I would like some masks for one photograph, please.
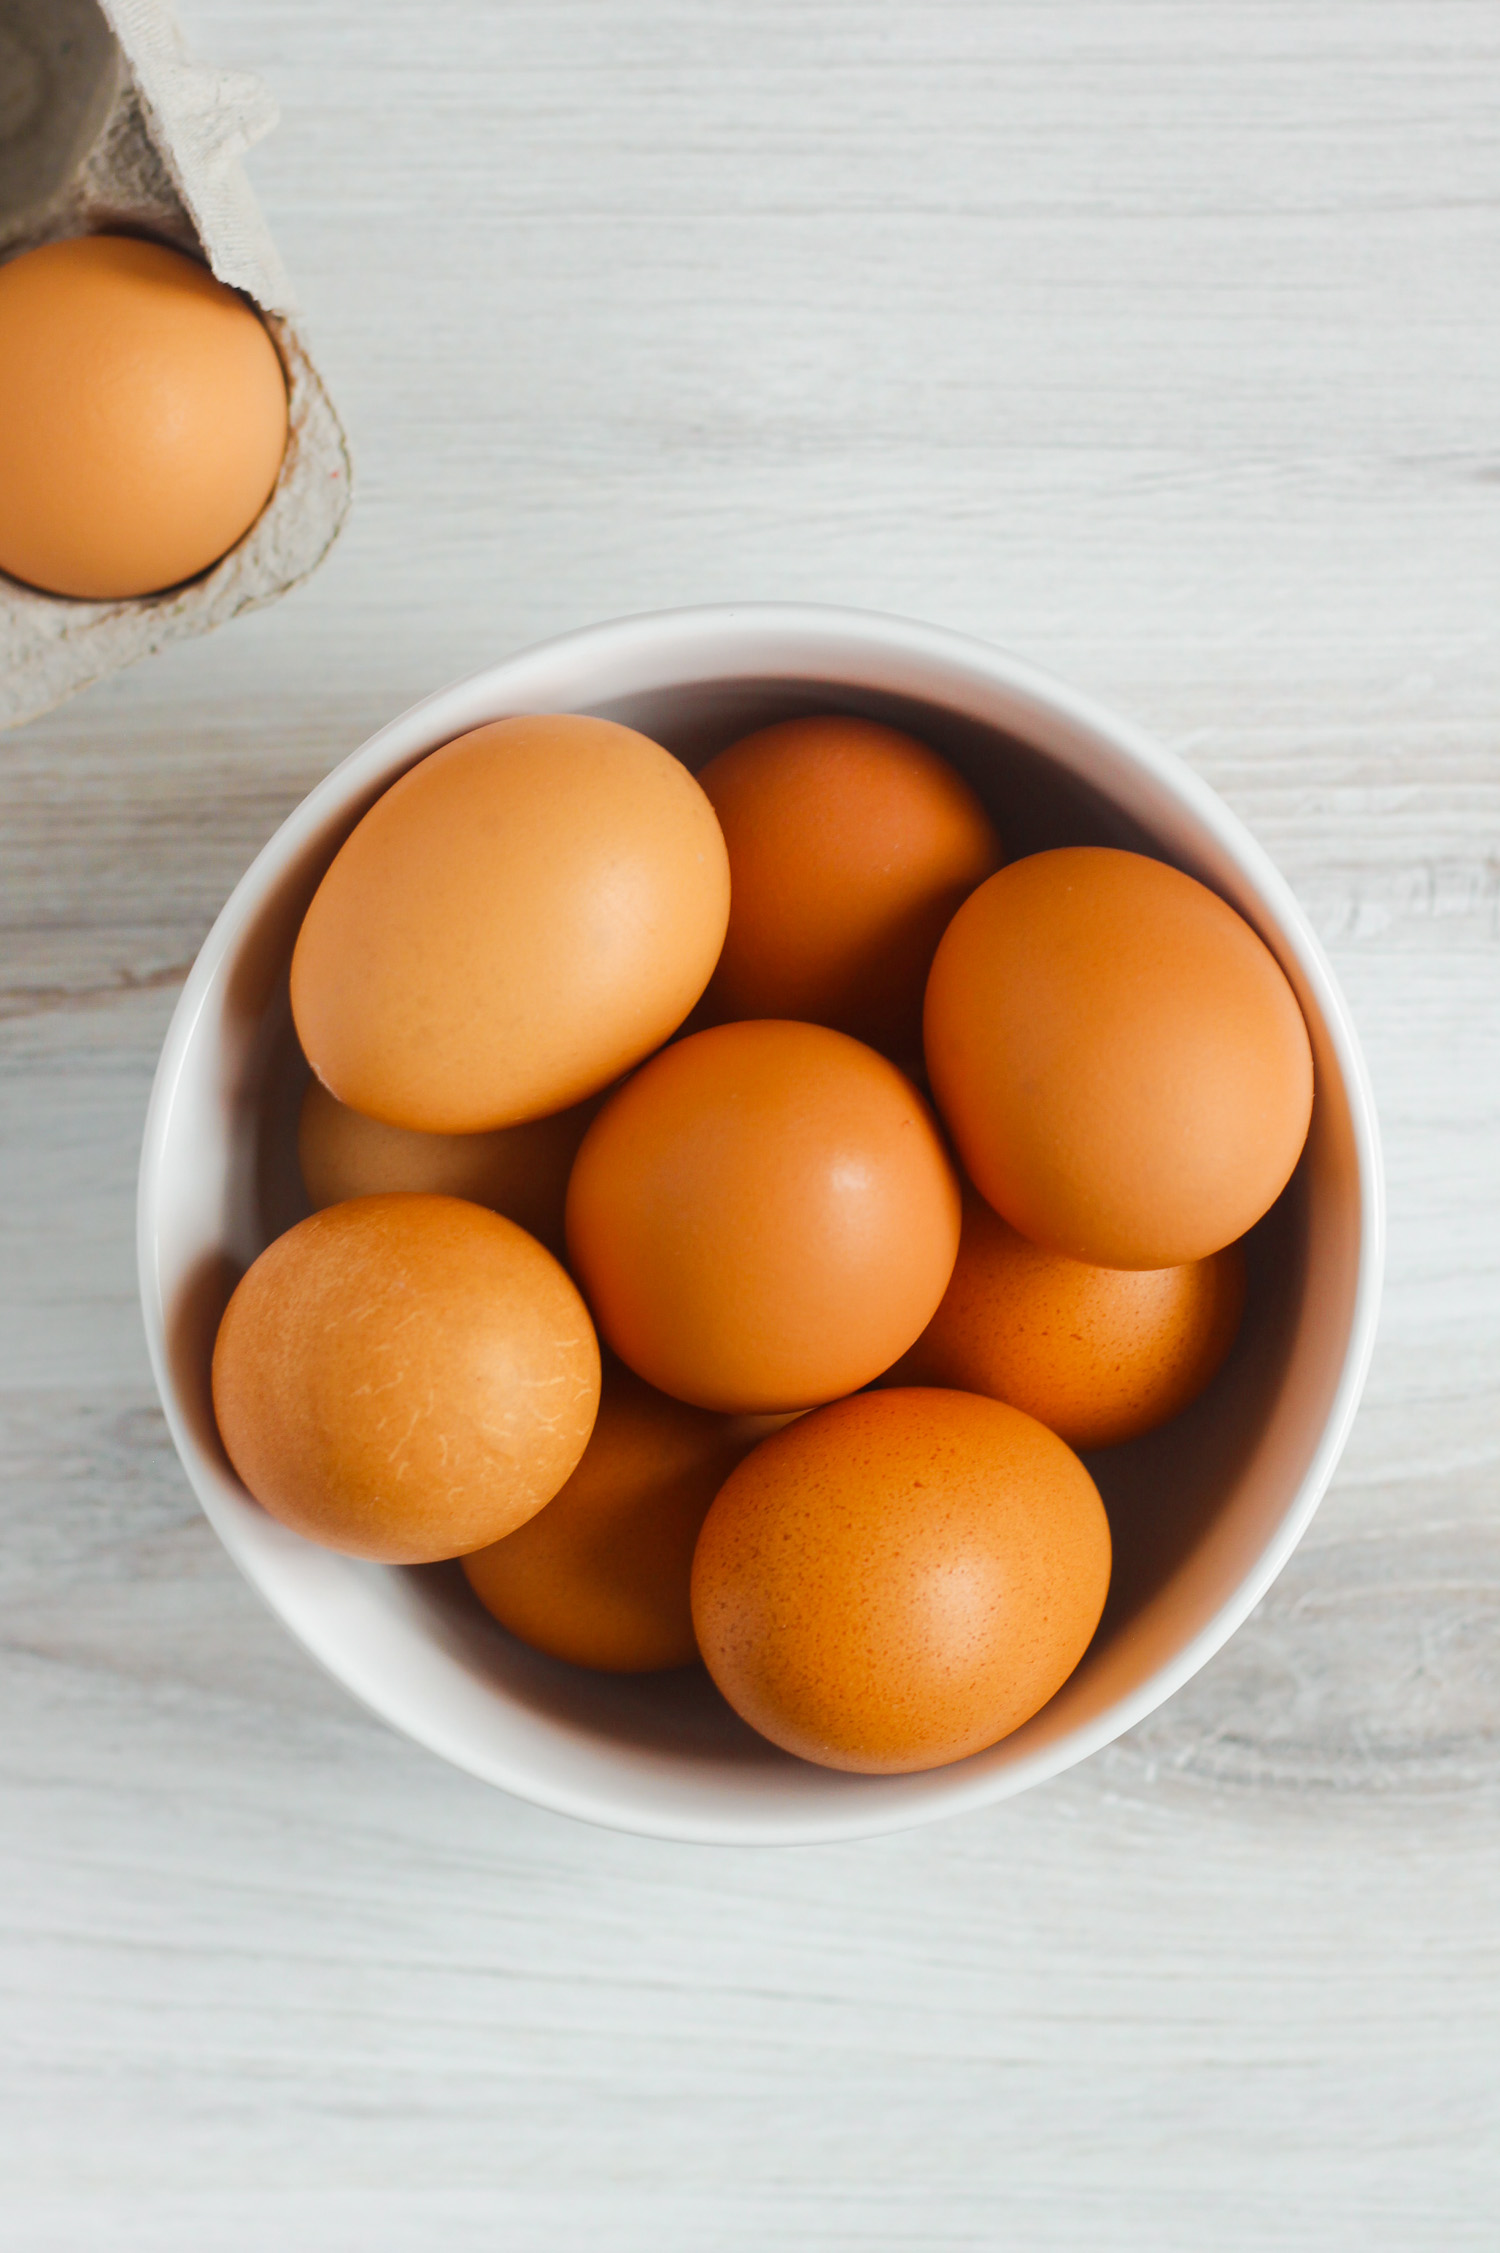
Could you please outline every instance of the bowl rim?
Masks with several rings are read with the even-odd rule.
[[[200,1506],[239,1568],[281,1623],[334,1679],[394,1729],[478,1778],[550,1811],[630,1833],[693,1843],[816,1843],[893,1833],[1015,1795],[1070,1768],[1125,1734],[1173,1695],[1225,1645],[1282,1571],[1325,1494],[1358,1408],[1375,1343],[1385,1258],[1385,1186],[1374,1094],[1351,1014],[1324,950],[1290,886],[1255,837],[1192,767],[1143,728],[1038,666],[978,637],[901,616],[828,604],[762,602],[687,606],[625,615],[544,639],[438,689],[394,717],[332,768],[274,830],[234,887],[203,942],[170,1019],[147,1105],[138,1175],[137,1267],[149,1359],[169,1431]],[[1087,1721],[1005,1769],[973,1772],[966,1762],[931,1774],[952,1783],[885,1808],[865,1796],[843,1811],[804,1803],[775,1820],[741,1815],[688,1819],[675,1809],[603,1797],[502,1758],[487,1760],[326,1654],[266,1583],[250,1548],[222,1519],[196,1461],[199,1453],[172,1375],[157,1240],[166,1127],[204,1009],[252,911],[269,885],[322,828],[398,761],[402,768],[486,717],[541,707],[523,700],[527,668],[554,669],[570,658],[618,668],[637,658],[642,689],[711,677],[692,669],[692,654],[739,641],[787,644],[780,662],[715,668],[718,676],[848,687],[818,670],[815,650],[836,638],[855,656],[897,658],[907,696],[913,661],[927,668],[935,686],[964,676],[1097,745],[1165,790],[1225,855],[1273,917],[1316,997],[1343,1084],[1359,1181],[1359,1247],[1347,1339],[1330,1406],[1303,1476],[1271,1537],[1218,1609],[1169,1659]]]

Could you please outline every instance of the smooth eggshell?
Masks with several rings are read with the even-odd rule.
[[[309,1199],[315,1209],[358,1196],[395,1192],[419,1192],[457,1196],[502,1212],[561,1258],[564,1248],[564,1208],[568,1176],[584,1132],[598,1109],[598,1098],[548,1117],[483,1134],[439,1135],[389,1125],[350,1109],[313,1079],[308,1083],[300,1113],[298,1139],[299,1166]]]
[[[958,1183],[929,1110],[909,1081],[876,1051],[827,1028],[785,1021],[756,1021],[701,1031],[661,1052],[611,1098],[583,1140],[569,1186],[566,1222],[570,1259],[606,1340],[647,1381],[683,1400],[733,1413],[803,1408],[852,1390],[876,1377],[920,1334],[942,1297],[956,1256],[960,1215]]]
[[[549,1501],[577,1466],[592,1428],[601,1385],[597,1340],[583,1301],[558,1261],[514,1223],[472,1203],[437,1195],[383,1195],[336,1204],[300,1223],[264,1250],[237,1287],[220,1325],[212,1371],[215,1414],[230,1461],[257,1502],[296,1531],[337,1550],[394,1564],[453,1557],[508,1534]]]
[[[967,900],[943,936],[928,980],[924,1045],[933,1096],[976,1188],[1025,1237],[1089,1263],[1122,1268],[1162,1268],[1205,1257],[1245,1234],[1285,1188],[1307,1136],[1314,1088],[1310,1042],[1294,993],[1271,952],[1235,910],[1193,878],[1150,857],[1109,848],[1076,847],[1035,854],[996,873]]]
[[[249,530],[274,489],[289,434],[286,383],[274,343],[252,307],[196,261],[158,244],[118,236],[91,236],[47,244],[0,266],[0,571],[55,594],[96,599],[138,597],[175,585],[208,569]]]
[[[1159,1270],[1106,1269],[1043,1250],[1022,1237],[972,1191],[965,1196],[959,1255],[947,1293],[925,1332],[888,1375],[891,1384],[936,1386],[989,1395],[1035,1417],[1076,1449],[1099,1448],[1139,1436],[1174,1417],[1204,1390],[1227,1356],[1238,1330],[1246,1294],[1245,1257],[1238,1243],[1200,1261]]]
[[[606,1363],[598,1417],[580,1464],[558,1494],[519,1530],[464,1560],[464,1570],[479,1599],[500,1622],[525,1642],[563,1660],[602,1671],[643,1672],[680,1667],[697,1659],[689,1591],[693,1552],[704,1517],[729,1472],[781,1419],[722,1416],[670,1399],[612,1359]]]
[[[393,1124],[439,1133],[481,1132],[554,1113],[598,1092],[668,1038],[703,991],[722,943],[730,902],[727,855],[714,811],[688,769],[647,737],[603,719],[543,715],[494,721],[437,749],[394,784],[362,818],[323,877],[298,936],[291,969],[292,1009],[303,1047],[319,1079],[345,1104]]]
[[[999,865],[1002,850],[994,826],[970,785],[929,746],[888,726],[854,716],[818,716],[785,721],[746,737],[713,759],[698,777],[719,816],[729,850],[732,894],[728,933],[706,1002],[717,1019],[800,1018],[837,1027],[898,1056],[919,1046],[924,983],[941,934],[962,900]]]
[[[1015,1408],[954,1390],[902,1389],[867,1394],[835,1403],[764,1441],[727,1480],[703,1525],[692,1572],[692,1607],[700,1648],[716,1684],[741,1717],[783,1749],[831,1768],[894,1774],[943,1765],[984,1749],[1020,1726],[1055,1694],[1083,1656],[1101,1615],[1110,1577],[1110,1536],[1103,1505],[1087,1471],[1063,1441]]]

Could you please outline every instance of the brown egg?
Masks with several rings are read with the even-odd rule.
[[[439,748],[394,784],[360,821],[328,869],[307,913],[293,953],[290,995],[298,1032],[317,1077],[346,1105],[395,1125],[448,1134],[482,1132],[559,1112],[600,1091],[669,1037],[704,989],[721,945],[728,914],[728,860],[714,811],[687,768],[649,739],[612,722],[563,715],[493,721]]]
[[[288,401],[281,364],[270,336],[251,306],[192,259],[159,245],[118,236],[92,236],[47,244],[0,266],[0,571],[55,594],[96,599],[138,597],[169,587],[207,570],[250,529],[275,487],[288,436]]]
[[[942,1297],[956,1256],[960,1213],[958,1185],[930,1112],[908,1080],[873,1050],[825,1027],[758,1020],[697,1033],[657,1055],[609,1101],[584,1138],[570,1181],[567,1209],[569,1257],[607,1342],[647,1381],[682,1399],[731,1413],[803,1408],[869,1383],[921,1332]]]
[[[314,1209],[359,1196],[395,1192],[419,1192],[457,1196],[502,1212],[560,1257],[564,1250],[564,1206],[568,1176],[581,1139],[600,1104],[597,1098],[552,1116],[479,1135],[438,1135],[392,1126],[344,1106],[315,1079],[308,1084],[299,1116],[298,1155],[304,1184]]]
[[[689,1593],[693,1552],[704,1517],[730,1470],[783,1419],[721,1416],[668,1398],[612,1359],[606,1362],[598,1419],[579,1466],[551,1502],[515,1533],[464,1560],[464,1569],[480,1601],[508,1629],[534,1648],[591,1669],[630,1673],[681,1667],[697,1659]]]
[[[960,1252],[947,1292],[926,1332],[888,1374],[892,1385],[934,1385],[986,1395],[1025,1411],[1077,1449],[1105,1447],[1141,1435],[1175,1416],[1202,1392],[1224,1361],[1238,1331],[1246,1292],[1244,1249],[1237,1243],[1201,1261],[1158,1270],[1119,1270],[1089,1265],[1032,1245],[971,1191],[965,1195]]]
[[[904,1772],[943,1765],[984,1749],[1020,1726],[1055,1694],[1082,1658],[1100,1618],[1110,1577],[1110,1536],[1103,1505],[1086,1469],[1061,1440],[1018,1410],[967,1393],[905,1388],[866,1394],[828,1406],[764,1441],[727,1480],[705,1521],[692,1568],[692,1608],[699,1646],[716,1684],[741,1717],[783,1749],[826,1766],[868,1773]]]
[[[1000,841],[980,801],[965,780],[930,747],[892,728],[853,716],[819,716],[783,722],[746,737],[712,760],[698,777],[718,814],[729,851],[732,897],[728,933],[706,1002],[717,1019],[799,1018],[834,1026],[895,1054],[920,1046],[923,988],[938,940],[961,901],[1001,863]]]
[[[1120,1268],[1162,1268],[1205,1257],[1245,1234],[1281,1193],[1298,1159],[1309,1125],[1313,1088],[1310,1042],[1294,993],[1274,957],[1248,924],[1212,891],[1164,863],[1132,852],[1090,847],[1040,852],[993,875],[961,908],[941,941],[926,991],[925,1046],[932,1093],[977,1189],[1025,1237],[1085,1262]]]
[[[238,1285],[220,1325],[212,1371],[215,1414],[230,1461],[257,1502],[295,1531],[335,1549],[393,1564],[452,1558],[511,1532],[551,1499],[575,1469],[592,1429],[601,1385],[598,1346],[586,1308],[560,1264],[513,1222],[471,1203],[440,1196],[386,1195],[341,1202],[303,1221],[264,1250]]]

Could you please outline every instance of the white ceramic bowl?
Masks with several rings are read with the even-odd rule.
[[[151,1355],[172,1436],[207,1516],[246,1575],[300,1641],[372,1710],[464,1769],[538,1804],[627,1830],[698,1841],[801,1843],[892,1831],[1013,1794],[1083,1759],[1151,1712],[1216,1653],[1278,1574],[1313,1515],[1351,1424],[1373,1344],[1382,1264],[1383,1196],[1375,1114],[1355,1032],[1322,951],[1286,884],[1242,826],[1188,767],[1133,728],[1001,651],[924,625],[832,608],[768,605],[695,609],[626,619],[561,638],[439,692],[381,731],[314,790],[262,851],[220,915],[187,981],[163,1050],[147,1118],[138,1204],[140,1280]],[[1226,1368],[1200,1402],[1165,1430],[1091,1460],[1115,1526],[1116,1578],[1101,1631],[1077,1672],[1042,1713],[992,1749],[940,1770],[893,1777],[841,1775],[784,1756],[737,1721],[699,1670],[646,1678],[595,1677],[524,1649],[478,1609],[455,1566],[387,1569],[313,1547],[261,1512],[234,1477],[213,1428],[208,1374],[217,1321],[237,1276],[266,1243],[306,1210],[296,1178],[293,1125],[304,1072],[291,1031],[286,980],[293,938],[318,879],[357,818],[402,771],[457,733],[504,714],[557,710],[598,713],[635,725],[695,765],[752,725],[819,708],[857,711],[905,726],[945,750],[992,806],[1010,853],[1090,840],[1141,846],[1214,887],[1257,927],[1294,983],[1312,1035],[1317,1087],[1310,1140],[1290,1190],[1252,1239],[1252,1295],[1243,1334]]]

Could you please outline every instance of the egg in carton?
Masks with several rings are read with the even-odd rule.
[[[273,601],[313,571],[334,542],[351,502],[347,440],[299,327],[292,291],[239,160],[277,121],[267,89],[249,73],[208,69],[191,61],[167,0],[0,0],[0,261],[61,238],[109,232],[138,233],[196,257],[257,307],[281,359],[289,394],[289,440],[272,496],[246,535],[210,569],[185,584],[145,597],[100,601],[54,596],[0,575],[0,728],[19,724],[55,706],[72,693],[171,642],[209,631],[241,612]]]

